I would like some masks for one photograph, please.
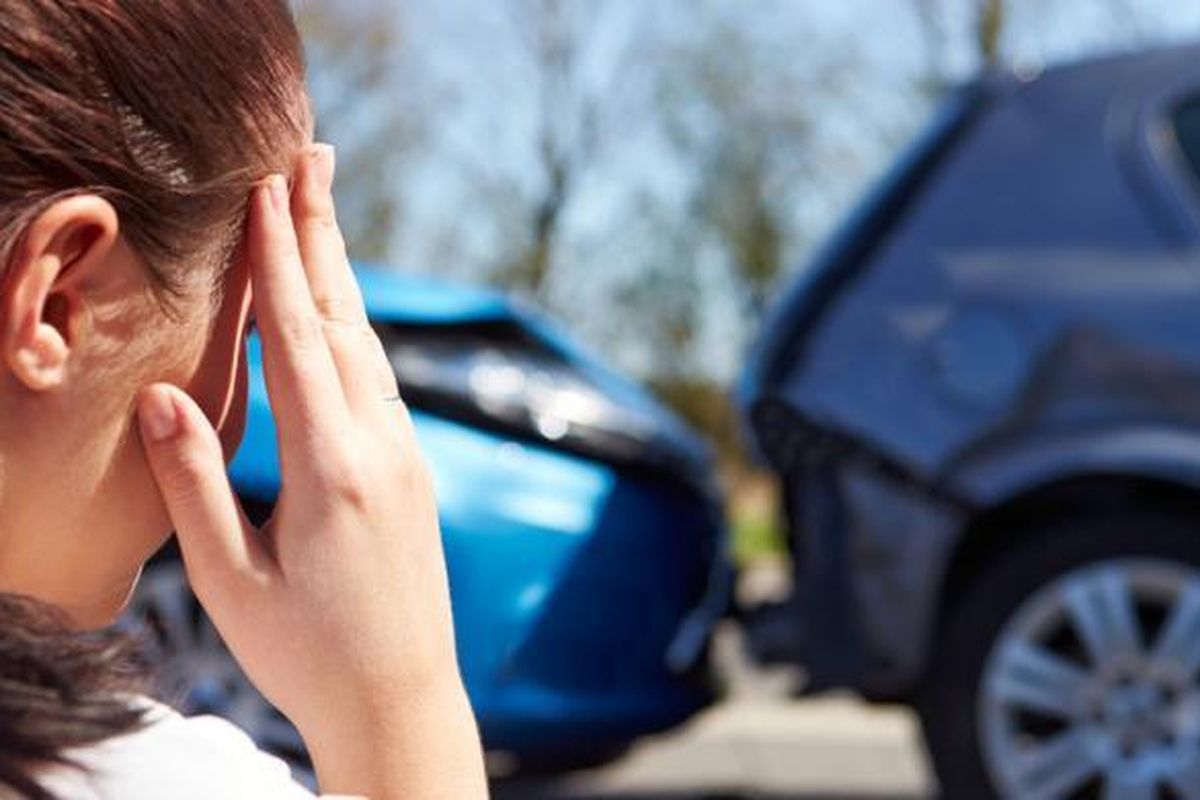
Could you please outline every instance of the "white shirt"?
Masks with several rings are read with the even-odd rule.
[[[61,800],[268,800],[314,800],[314,795],[292,779],[288,766],[281,760],[260,750],[246,733],[227,721],[213,716],[184,717],[166,706],[152,702],[145,728],[84,748],[66,753],[87,769],[56,767],[40,777],[42,784]]]

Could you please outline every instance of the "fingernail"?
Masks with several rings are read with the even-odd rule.
[[[288,193],[286,181],[282,175],[274,174],[267,179],[267,184],[274,211],[278,214],[284,214],[288,209]]]
[[[160,389],[149,389],[141,393],[138,403],[138,420],[143,438],[153,442],[161,442],[173,436],[178,426],[177,414],[174,404],[168,394]]]
[[[331,144],[314,144],[311,150],[311,157],[314,169],[314,175],[319,185],[323,191],[331,191],[334,179],[336,166],[336,150]]]

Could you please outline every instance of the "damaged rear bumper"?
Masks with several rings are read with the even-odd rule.
[[[924,478],[898,460],[867,447],[850,436],[817,424],[783,402],[760,402],[753,415],[758,441],[771,444],[767,455],[781,476],[794,574],[792,594],[780,603],[743,611],[748,647],[758,661],[803,665],[808,679],[805,692],[847,687],[876,699],[899,699],[910,693],[919,679],[931,637],[942,568],[947,563],[957,530],[974,509],[968,500]]]

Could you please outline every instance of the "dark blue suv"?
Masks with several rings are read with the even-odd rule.
[[[947,798],[1200,798],[1200,178],[1200,45],[1112,57],[1048,70],[1036,77],[987,76],[952,96],[930,129],[776,304],[746,371],[739,395],[754,443],[784,483],[796,577],[794,597],[751,616],[754,647],[763,659],[798,661],[808,669],[810,690],[849,686],[871,700],[909,702],[919,710],[939,778]]]

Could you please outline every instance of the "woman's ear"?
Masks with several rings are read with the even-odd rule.
[[[103,267],[117,240],[119,229],[117,213],[108,201],[95,195],[80,195],[55,202],[29,224],[9,260],[0,293],[0,346],[4,363],[16,379],[30,391],[50,391],[59,388],[66,379],[72,348],[84,326],[86,307],[83,289],[89,277]]]

